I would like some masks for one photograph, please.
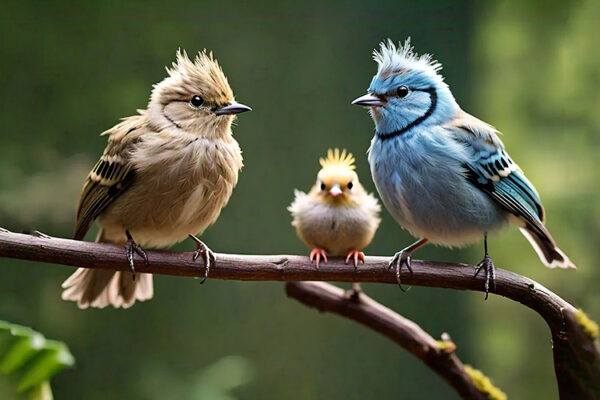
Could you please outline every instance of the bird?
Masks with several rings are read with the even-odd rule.
[[[307,194],[296,189],[294,193],[295,197],[288,209],[293,218],[292,224],[296,229],[297,235],[311,249],[310,256],[311,263],[314,261],[318,270],[322,258],[326,264],[328,256],[346,256],[346,264],[352,260],[356,270],[360,259],[364,264],[365,256],[361,250],[371,242],[380,222],[379,213],[381,208],[377,199],[371,194],[367,193],[359,181],[354,165],[355,159],[351,153],[337,149],[329,149],[326,158],[320,158],[321,169],[318,173],[316,182]]]
[[[428,242],[448,247],[461,247],[484,239],[484,259],[476,265],[475,276],[485,270],[485,299],[494,286],[495,270],[493,261],[488,253],[488,234],[496,232],[510,224],[516,225],[531,244],[544,265],[551,268],[575,268],[574,264],[557,245],[545,225],[545,212],[536,189],[506,151],[496,128],[462,110],[440,72],[442,65],[427,54],[420,55],[415,52],[409,39],[397,46],[389,39],[372,52],[378,67],[366,94],[354,100],[352,104],[367,107],[375,125],[375,132],[368,151],[368,159],[374,183],[386,208],[400,225],[419,240],[395,254],[389,268],[395,268],[397,280],[400,284],[400,270],[405,265],[412,274],[411,253]]]
[[[62,299],[77,302],[79,308],[130,307],[137,301],[144,301],[153,297],[152,274],[135,274],[134,258],[136,254],[149,262],[144,247],[168,247],[189,237],[196,243],[195,260],[201,255],[205,265],[204,281],[216,259],[214,253],[196,236],[217,220],[223,207],[227,204],[243,164],[240,146],[232,135],[231,126],[236,114],[251,111],[250,107],[235,101],[233,92],[221,67],[211,52],[200,51],[192,61],[185,51],[180,49],[165,78],[154,86],[146,109],[138,110],[136,115],[123,118],[121,122],[101,134],[108,137],[108,143],[102,155],[86,178],[79,201],[74,239],[82,240],[94,221],[98,219],[99,227],[96,242],[123,245],[131,272],[80,268],[63,283]]]

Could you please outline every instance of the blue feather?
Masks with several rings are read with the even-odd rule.
[[[441,66],[428,55],[417,56],[408,42],[398,47],[387,41],[375,55],[379,70],[371,82],[367,95],[356,100],[355,104],[369,106],[376,132],[369,150],[369,161],[374,182],[386,207],[398,222],[413,235],[437,244],[458,246],[479,240],[487,233],[504,227],[513,215],[519,221],[519,225],[547,266],[575,267],[557,247],[544,225],[544,210],[538,194],[533,186],[506,152],[495,128],[461,110],[439,72]]]

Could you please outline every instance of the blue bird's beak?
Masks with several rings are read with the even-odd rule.
[[[370,93],[367,94],[358,98],[354,100],[351,104],[356,105],[368,107],[380,107],[385,105],[386,101],[382,98],[376,95]]]

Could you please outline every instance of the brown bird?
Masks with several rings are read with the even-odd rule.
[[[339,256],[345,255],[347,264],[351,259],[356,268],[359,260],[364,261],[364,253],[359,251],[370,243],[380,223],[379,214],[380,206],[377,200],[373,195],[366,192],[360,183],[355,168],[353,155],[343,150],[340,155],[339,149],[330,150],[326,159],[320,159],[321,169],[318,174],[317,181],[308,194],[300,191],[296,190],[294,200],[288,209],[294,218],[292,224],[295,228],[300,239],[309,247],[313,249],[310,254],[311,263],[314,259],[318,269],[322,258],[325,263],[328,255]]]
[[[205,280],[215,257],[211,250],[193,235],[200,233],[217,220],[222,208],[226,205],[238,180],[238,174],[243,165],[240,147],[232,135],[231,127],[235,114],[251,110],[248,106],[235,102],[233,92],[221,68],[211,53],[200,52],[192,62],[183,51],[178,51],[176,61],[167,71],[169,76],[154,86],[147,109],[138,111],[138,115],[124,118],[122,122],[101,134],[109,137],[107,147],[85,181],[79,204],[74,239],[83,239],[94,220],[98,219],[100,229],[95,241],[125,245],[128,260],[132,273],[80,268],[63,283],[63,300],[77,301],[79,308],[112,306],[126,308],[138,301],[149,300],[153,295],[152,274],[135,274],[134,253],[138,254],[148,261],[143,247],[166,247],[190,237],[195,241],[198,247],[194,257],[202,256],[205,263]]]

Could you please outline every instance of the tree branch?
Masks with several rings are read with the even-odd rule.
[[[291,297],[308,306],[322,311],[334,313],[353,320],[387,337],[417,357],[445,380],[464,399],[487,400],[489,396],[478,389],[459,358],[454,354],[455,346],[447,336],[440,344],[416,324],[375,301],[362,293],[345,292],[341,289],[323,282],[302,282],[298,283],[287,283],[285,292]]]
[[[579,322],[577,309],[537,282],[509,271],[497,269],[495,294],[512,299],[532,309],[542,316],[548,325],[552,334],[555,368],[562,400],[600,399],[600,348],[590,333]],[[387,270],[388,257],[367,257],[366,262],[355,271],[353,266],[344,264],[344,259],[334,257],[317,271],[304,256],[278,255],[241,255],[217,254],[217,265],[211,269],[210,278],[215,279],[266,281],[323,281],[396,283],[395,273]],[[0,231],[0,257],[7,257],[74,266],[119,270],[129,270],[123,247],[114,245],[84,242],[55,238],[50,239]],[[413,275],[403,268],[401,275],[402,282],[409,285],[479,291],[484,291],[484,277],[473,278],[473,267],[468,265],[412,260]],[[148,251],[149,262],[147,266],[139,257],[136,262],[137,272],[185,276],[203,276],[204,270],[202,263],[192,261],[192,252]]]

